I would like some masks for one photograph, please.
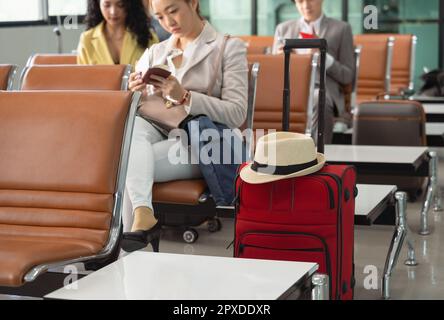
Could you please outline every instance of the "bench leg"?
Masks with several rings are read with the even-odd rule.
[[[436,152],[431,152],[434,154],[432,158],[432,172],[431,174],[433,178],[434,196],[434,211],[437,212],[441,212],[443,211],[442,200],[442,195],[440,187],[438,178],[439,158]]]
[[[416,257],[414,246],[410,235],[411,233],[409,229],[407,227],[406,231],[407,235],[408,253],[408,257],[406,261],[405,260],[405,265],[410,266],[417,266],[418,264]]]
[[[440,193],[438,189],[438,173],[437,175],[438,167],[438,157],[436,152],[430,152],[429,155],[430,156],[429,171],[430,176],[427,188],[427,192],[426,196],[421,213],[420,222],[421,224],[419,234],[422,235],[429,235],[430,233],[428,222],[428,214],[433,203],[435,211],[442,210],[441,201],[441,197]]]
[[[436,189],[436,192],[434,204],[434,211],[436,212],[440,212],[444,211],[443,208],[442,203],[442,199],[441,190],[439,186],[439,184]]]
[[[312,276],[312,287],[313,285],[312,294],[312,300],[320,301],[323,300],[328,300],[330,299],[329,294],[329,276],[325,274],[320,274],[318,273]]]
[[[408,228],[406,220],[407,194],[403,192],[397,192],[395,196],[396,198],[396,210],[397,214],[396,221],[396,226],[387,257],[384,270],[382,292],[383,299],[390,299],[390,280],[405,239],[407,238],[408,248],[409,246],[408,259],[405,264],[412,265],[417,265],[415,253],[412,241],[408,235]]]
[[[408,256],[406,262],[405,260],[405,265],[410,266],[417,266],[418,264],[416,257],[415,250],[412,238],[412,234],[407,222],[407,199],[404,200],[402,194],[398,194],[396,199],[397,201],[397,205],[399,205],[399,209],[397,210],[397,214],[400,226],[404,229],[405,237],[408,247]]]

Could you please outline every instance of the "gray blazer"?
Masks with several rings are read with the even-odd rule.
[[[248,64],[246,55],[247,51],[245,43],[239,39],[235,38],[228,39],[223,55],[222,65],[219,70],[215,70],[219,60],[220,49],[225,35],[217,32],[207,21],[202,33],[194,42],[190,44],[191,48],[178,71],[178,79],[182,86],[191,92],[191,102],[190,114],[195,115],[204,114],[214,121],[224,124],[231,128],[238,128],[244,123],[247,111],[248,95]],[[162,64],[166,64],[167,57],[173,49],[177,39],[173,35],[167,40],[151,46],[140,59],[148,59],[150,66]],[[216,80],[212,96],[207,96],[207,89],[215,76]]]
[[[345,109],[344,95],[341,90],[341,86],[349,84],[353,81],[355,69],[354,53],[353,36],[351,28],[349,24],[345,22],[329,18],[325,16],[321,22],[321,31],[319,37],[327,40],[328,44],[328,52],[335,60],[334,64],[327,70],[327,93],[332,99],[337,108],[340,116],[344,113]],[[274,40],[273,53],[277,52],[279,45],[278,38],[299,38],[300,20],[292,20],[280,24],[277,26]]]

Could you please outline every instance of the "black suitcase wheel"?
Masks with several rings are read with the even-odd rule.
[[[194,243],[197,241],[198,237],[199,236],[197,231],[194,229],[186,229],[183,234],[183,238],[186,243]]]
[[[220,231],[222,227],[222,225],[221,221],[217,218],[213,219],[208,220],[207,225],[208,231],[212,233],[214,233]]]

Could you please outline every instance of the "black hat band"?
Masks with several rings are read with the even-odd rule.
[[[252,165],[251,168],[252,170],[258,173],[278,175],[288,175],[307,169],[316,165],[320,162],[316,159],[312,161],[307,163],[295,165],[287,166],[273,166],[265,164],[262,164],[255,161]]]

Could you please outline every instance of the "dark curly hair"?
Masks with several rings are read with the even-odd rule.
[[[139,47],[145,48],[148,47],[149,41],[153,38],[149,28],[151,24],[151,19],[147,15],[142,0],[122,0],[127,15],[125,23],[130,32],[131,32],[136,36]],[[87,27],[86,30],[93,28],[100,24],[104,19],[100,9],[100,0],[88,0],[87,13],[84,21]]]

